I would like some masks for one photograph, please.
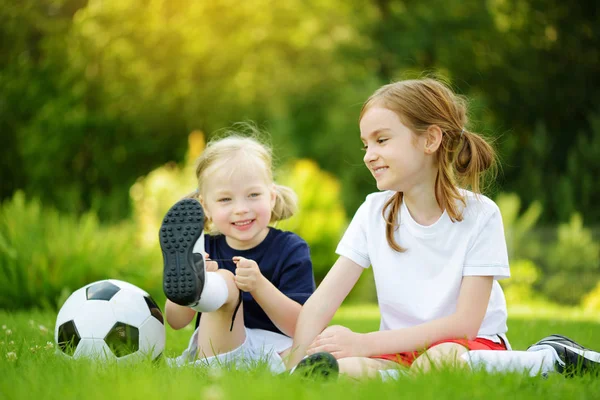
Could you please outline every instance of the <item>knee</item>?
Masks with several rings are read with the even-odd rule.
[[[425,372],[435,367],[437,368],[447,366],[456,367],[461,360],[460,356],[468,351],[465,347],[456,343],[442,343],[429,349],[417,358],[412,364],[411,368],[421,372]]]
[[[215,273],[223,279],[226,285],[229,292],[235,293],[239,292],[239,290],[235,282],[235,276],[231,271],[224,269],[219,269],[219,270],[215,272]]]
[[[224,269],[218,269],[218,270],[214,272],[216,273],[223,277],[226,281],[227,282],[229,281],[234,282],[234,275],[231,271]]]

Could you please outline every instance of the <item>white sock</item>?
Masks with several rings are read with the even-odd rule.
[[[200,312],[210,312],[218,310],[226,301],[228,297],[228,288],[224,278],[219,274],[215,272],[205,272],[205,281],[201,296],[197,304],[191,307],[194,310]],[[194,245],[193,249],[193,253],[205,255],[204,242],[204,231]]]
[[[483,368],[489,372],[528,372],[531,377],[556,371],[555,366],[555,361],[560,361],[557,353],[551,346],[545,345],[532,347],[527,351],[480,350],[475,350],[464,353],[461,358],[470,364],[472,369],[478,369]]]
[[[205,278],[204,287],[200,298],[197,304],[191,307],[194,310],[200,312],[210,312],[218,310],[226,301],[228,297],[228,288],[225,279],[219,274],[215,272],[205,272]]]

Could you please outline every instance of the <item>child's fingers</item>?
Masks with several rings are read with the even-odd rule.
[[[307,351],[315,352],[315,349],[319,348],[321,345],[319,337],[318,337],[314,339],[312,343],[308,346]]]
[[[242,257],[241,257],[237,260],[236,265],[237,269],[242,268],[246,269],[252,267],[252,263],[251,260],[246,259]],[[234,261],[235,263],[235,260]]]
[[[337,347],[338,346],[336,346],[332,344],[327,344],[323,345],[314,347],[309,350],[307,350],[307,354],[313,354],[321,352],[327,352],[332,354],[335,352],[339,351]]]
[[[238,266],[235,271],[235,275],[240,277],[247,278],[248,278],[254,275],[254,271],[252,269]]]
[[[236,275],[234,279],[234,281],[236,285],[240,290],[245,291],[249,291],[249,286],[248,281],[245,277],[241,277]]]
[[[242,273],[238,273],[238,269],[236,269],[235,280],[241,282],[246,282],[248,278],[248,276],[243,273],[243,270]]]
[[[313,341],[308,348],[313,352],[325,351],[330,352],[330,350],[337,349],[336,344],[334,339],[332,335],[324,336],[320,333]]]

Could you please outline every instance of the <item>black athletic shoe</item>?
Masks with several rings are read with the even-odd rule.
[[[337,377],[339,373],[339,365],[334,356],[326,352],[319,352],[307,357],[300,361],[292,373],[295,375],[300,375],[307,378],[318,379],[329,379]]]
[[[193,199],[183,199],[171,207],[164,217],[159,233],[159,239],[164,261],[163,289],[167,298],[178,305],[191,306],[197,304],[202,292],[205,280],[204,257],[200,254],[193,254],[194,245],[204,230],[204,212],[200,203]]]
[[[530,347],[541,345],[549,345],[557,352],[562,363],[557,361],[556,366],[557,371],[567,376],[582,375],[588,373],[599,375],[600,371],[600,353],[586,348],[566,337],[561,335],[553,334],[537,342]]]

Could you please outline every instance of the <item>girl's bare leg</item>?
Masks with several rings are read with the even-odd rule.
[[[344,375],[356,378],[374,378],[379,376],[379,370],[396,369],[400,367],[398,363],[392,361],[380,359],[375,359],[364,357],[348,357],[346,358],[338,359],[339,372]]]
[[[239,307],[233,323],[233,327],[230,331],[234,311],[239,301],[241,294],[234,281],[234,274],[227,270],[222,269],[215,272],[223,277],[227,286],[228,292],[227,300],[218,310],[211,312],[206,312],[202,313],[201,321],[198,332],[198,357],[203,358],[225,353],[234,350],[243,344],[245,340],[245,333],[243,313],[243,304]]]
[[[428,372],[432,369],[442,367],[463,368],[469,365],[460,357],[469,350],[462,345],[455,343],[442,343],[429,349],[417,358],[413,363],[410,371],[419,373]]]

